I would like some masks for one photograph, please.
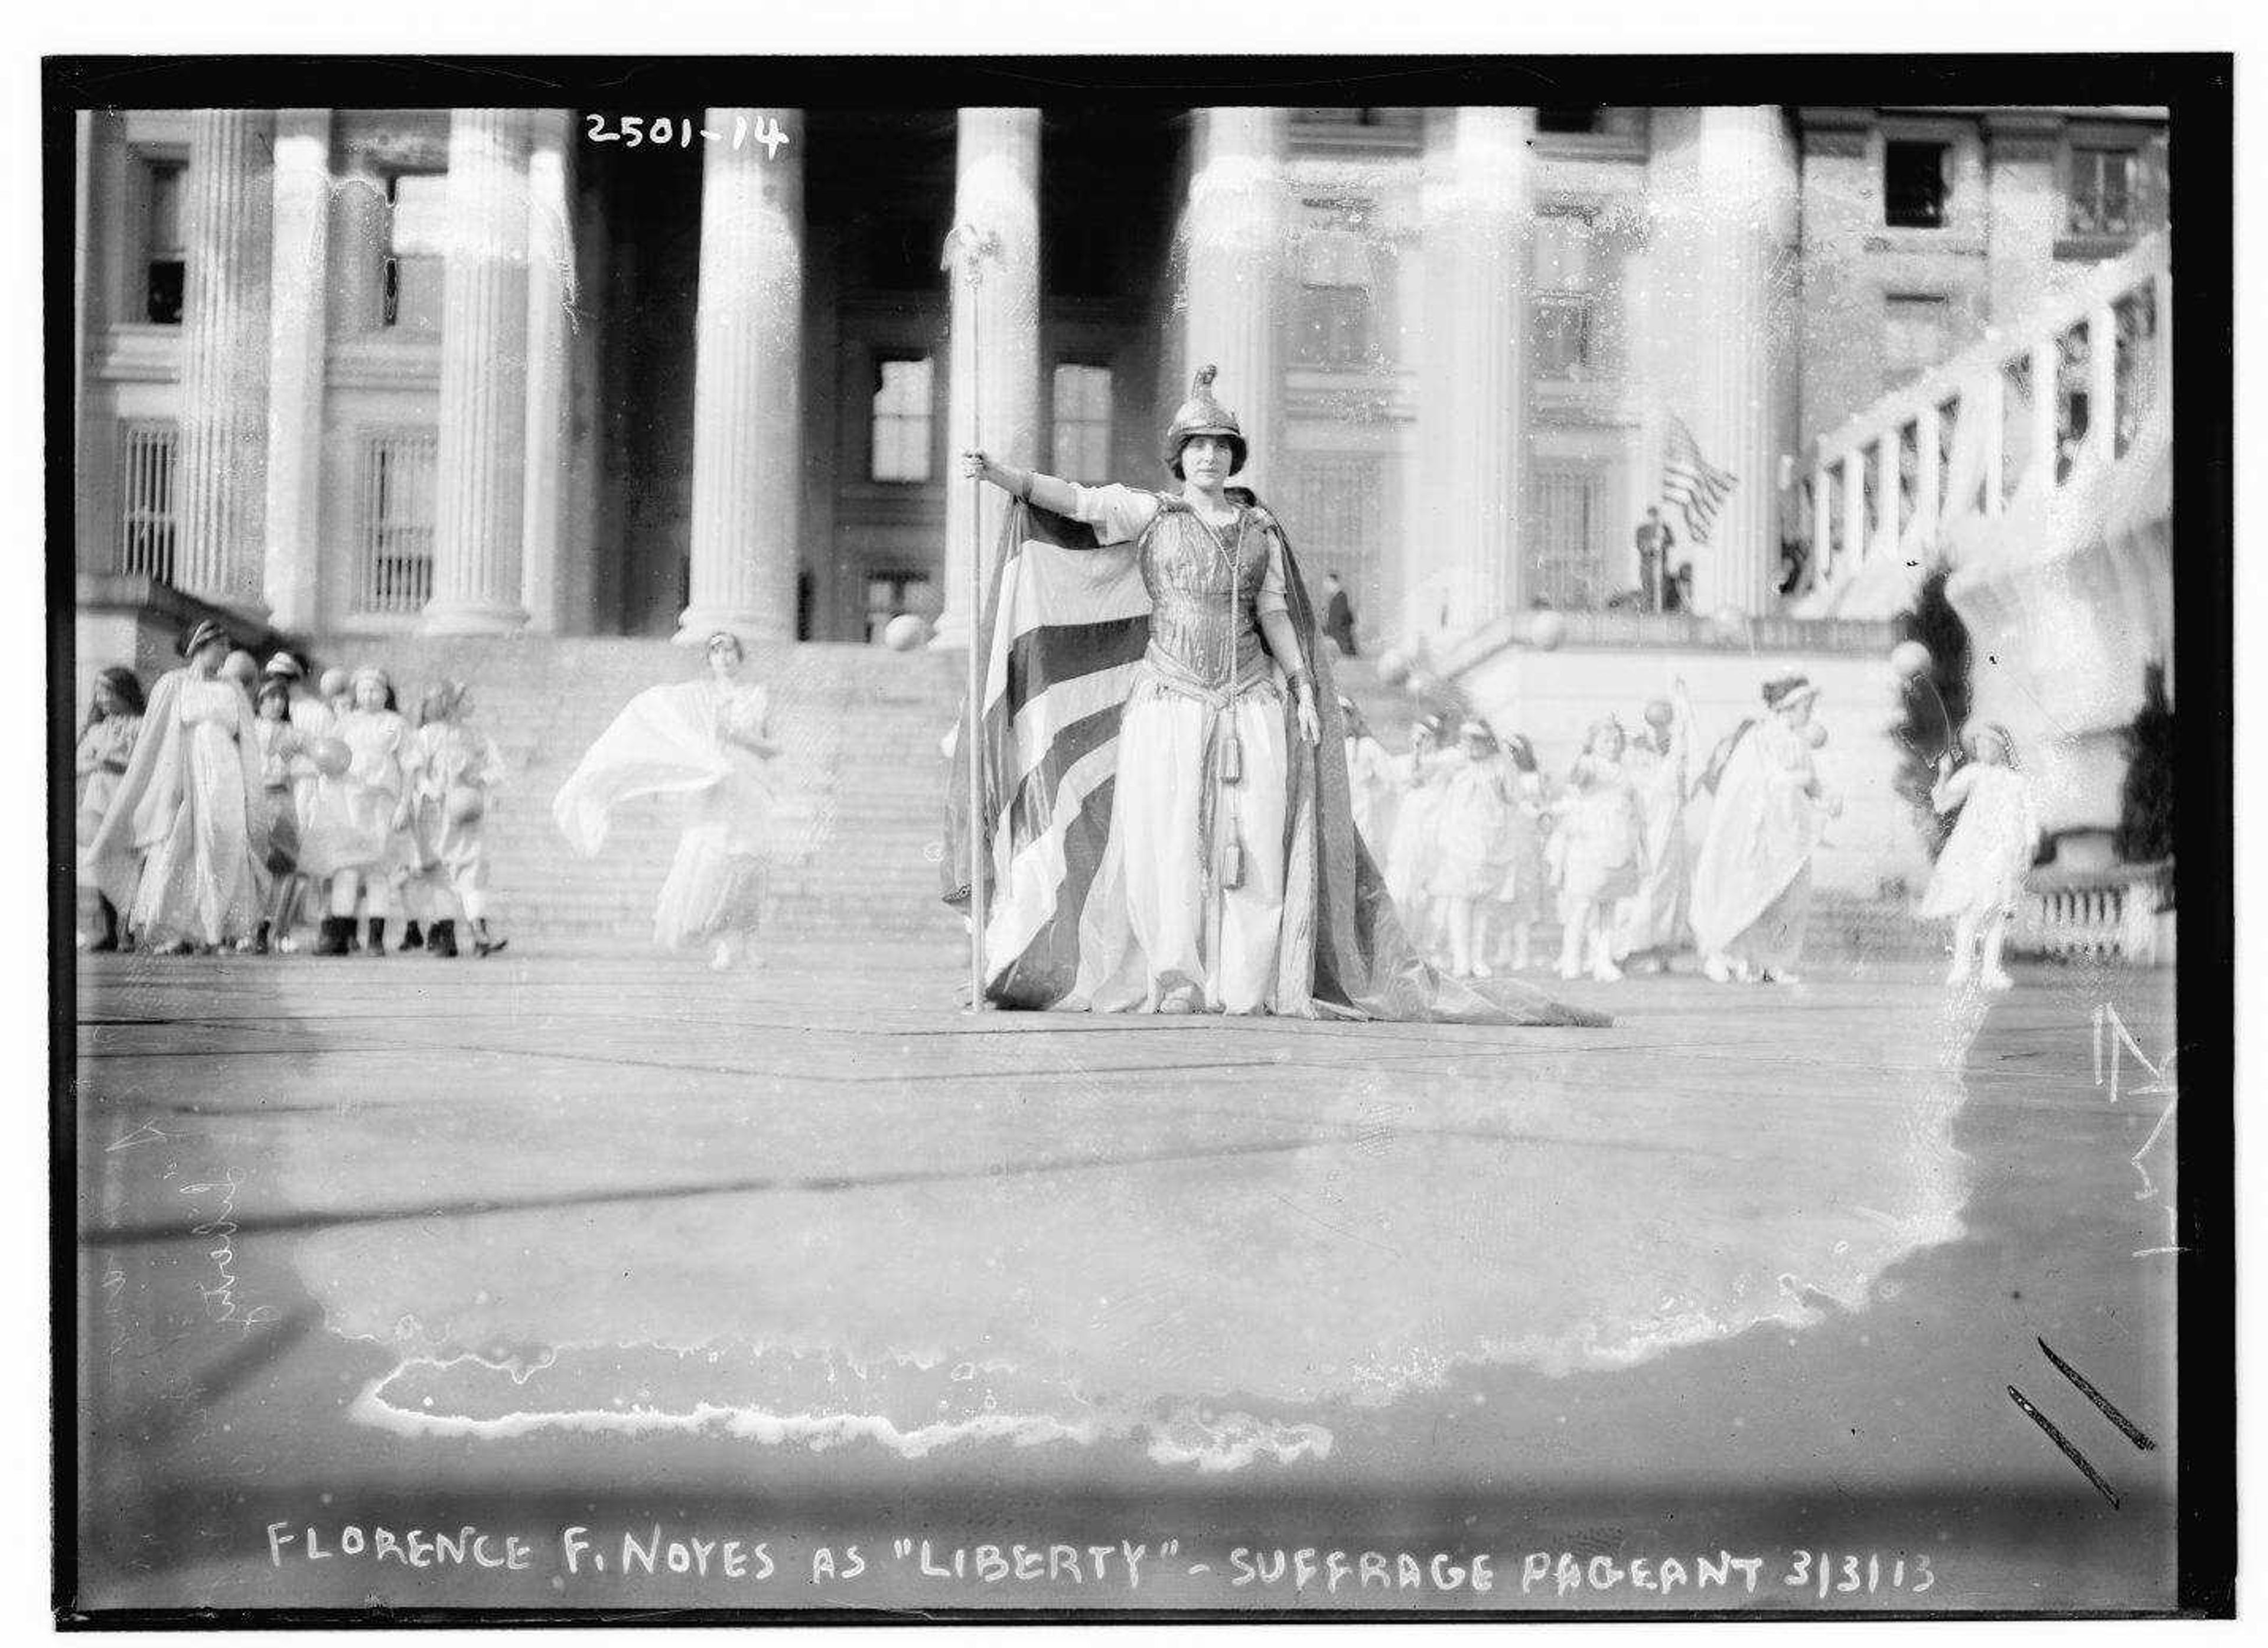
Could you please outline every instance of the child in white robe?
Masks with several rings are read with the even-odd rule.
[[[1940,856],[1918,909],[1923,918],[1954,920],[1948,984],[2001,991],[2014,985],[2001,959],[2008,930],[2041,835],[2039,812],[2030,784],[2015,764],[2011,740],[2004,727],[1990,724],[1971,729],[1962,740],[1972,760],[1955,771],[1950,750],[1940,757],[1932,802],[1937,812],[1959,815]]]
[[[471,696],[462,683],[451,681],[427,693],[406,764],[416,865],[411,881],[427,898],[425,942],[430,953],[451,958],[460,953],[455,923],[460,914],[476,955],[485,957],[502,950],[507,941],[493,937],[486,916],[488,867],[484,827],[491,792],[504,775],[504,762],[492,740],[467,725]]]
[[[1618,723],[1610,717],[1594,724],[1570,774],[1560,838],[1559,902],[1564,934],[1558,971],[1563,979],[1580,976],[1587,954],[1590,976],[1602,982],[1617,982],[1623,975],[1611,958],[1612,916],[1616,903],[1636,889],[1646,861],[1638,802],[1621,763],[1626,740]]]

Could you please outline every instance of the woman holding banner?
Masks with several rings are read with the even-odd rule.
[[[1602,1023],[1532,992],[1516,1008],[1439,976],[1411,953],[1352,822],[1341,712],[1313,604],[1282,526],[1248,489],[1228,486],[1248,456],[1237,418],[1214,398],[1208,366],[1168,426],[1161,455],[1179,488],[1154,493],[1119,485],[1086,488],[965,453],[965,474],[1016,496],[978,644],[990,645],[980,735],[986,784],[978,814],[990,887],[983,900],[986,994],[1004,1004],[1135,1012]]]

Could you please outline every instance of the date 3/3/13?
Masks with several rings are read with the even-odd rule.
[[[585,116],[586,142],[621,144],[631,149],[645,147],[690,149],[697,139],[705,144],[728,143],[736,150],[760,144],[770,158],[791,141],[775,116],[734,114],[727,128],[720,119],[715,126],[688,116],[641,116],[589,114]]]

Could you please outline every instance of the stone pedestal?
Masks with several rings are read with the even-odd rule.
[[[981,578],[988,573],[1009,500],[1004,492],[961,479],[960,453],[981,449],[999,461],[1028,469],[1037,464],[1040,390],[1038,178],[1041,111],[1030,108],[967,108],[959,112],[954,225],[951,239],[952,323],[946,474],[946,551],[943,607],[932,644],[966,646],[975,621],[970,595],[972,567]]]
[[[799,110],[715,107],[705,112],[708,129],[728,133],[742,121],[751,132],[775,120],[790,138],[773,153],[762,144],[711,143],[704,151],[697,320],[690,597],[676,639],[697,646],[713,631],[728,630],[748,641],[792,640],[795,631],[799,505],[801,489],[801,360],[803,266],[802,128]]]
[[[181,590],[232,610],[261,617],[269,357],[269,305],[272,114],[254,110],[201,110],[191,112],[184,232],[187,259],[176,485],[180,541],[175,576]]]
[[[440,383],[434,591],[422,625],[428,634],[503,633],[520,629],[527,616],[520,603],[526,428],[529,115],[526,110],[459,109],[453,111],[449,147]]]

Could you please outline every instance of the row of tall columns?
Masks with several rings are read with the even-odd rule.
[[[350,158],[335,176],[330,110],[192,112],[183,232],[187,261],[176,477],[180,534],[175,581],[186,592],[291,630],[312,627],[321,618],[323,416],[328,341],[363,334],[379,324],[387,205],[382,178],[365,161]],[[423,624],[435,633],[507,631],[527,623],[554,629],[567,434],[568,351],[574,294],[571,128],[567,111],[462,109],[451,113],[433,596]],[[333,282],[334,195],[338,225],[354,245]]]
[[[431,634],[482,633],[516,629],[526,621],[521,600],[521,542],[526,477],[528,211],[526,195],[529,135],[526,110],[458,109],[452,112],[446,190],[433,589],[422,627]]]
[[[694,645],[720,629],[755,642],[794,639],[801,464],[804,252],[803,129],[799,110],[714,107],[704,112],[706,129],[721,135],[704,150],[696,335],[695,431],[690,540],[690,603],[682,615],[678,640]],[[732,143],[722,135],[777,128],[786,143]]]
[[[270,155],[276,121],[267,111],[196,110],[190,116],[183,231],[187,262],[182,321],[182,362],[176,475],[178,541],[176,577],[181,587],[222,605],[250,612],[261,611],[269,392],[269,264],[271,254]]]
[[[1419,476],[1425,529],[1403,570],[1406,624],[1419,632],[1462,627],[1522,606],[1526,551],[1523,501],[1528,424],[1528,352],[1525,333],[1529,232],[1533,218],[1532,108],[1474,107],[1437,111],[1429,120],[1421,186],[1421,219],[1425,256],[1424,386],[1419,408]]]
[[[954,224],[946,248],[952,297],[948,394],[948,452],[944,607],[933,637],[937,646],[967,646],[982,600],[973,586],[986,578],[1009,501],[1005,494],[960,478],[958,453],[975,449],[1022,468],[1039,463],[1039,187],[1041,112],[1035,108],[964,108],[958,112]]]
[[[1777,106],[1655,109],[1648,193],[1653,229],[1647,254],[1654,297],[1649,396],[1658,414],[1683,419],[1705,460],[1736,478],[1706,541],[1682,546],[1694,569],[1694,602],[1701,611],[1768,612],[1776,602],[1779,564],[1778,469],[1780,458],[1795,451],[1797,394],[1795,343],[1800,320],[1797,250],[1799,174],[1793,135]],[[1659,447],[1646,453],[1646,462],[1660,464]]]
[[[1191,372],[1210,363],[1219,369],[1214,394],[1238,418],[1248,446],[1248,461],[1237,480],[1265,497],[1269,476],[1282,473],[1282,372],[1277,338],[1288,297],[1285,283],[1294,224],[1285,172],[1288,112],[1283,108],[1218,107],[1197,110],[1191,137],[1194,163],[1183,224],[1186,316],[1185,363]],[[1169,414],[1187,392],[1187,372],[1160,408]]]
[[[268,355],[268,451],[264,590],[274,623],[287,631],[310,628],[319,617],[320,478],[329,269],[331,112],[327,109],[284,109],[277,112],[274,154],[273,236],[269,269],[271,321]]]

